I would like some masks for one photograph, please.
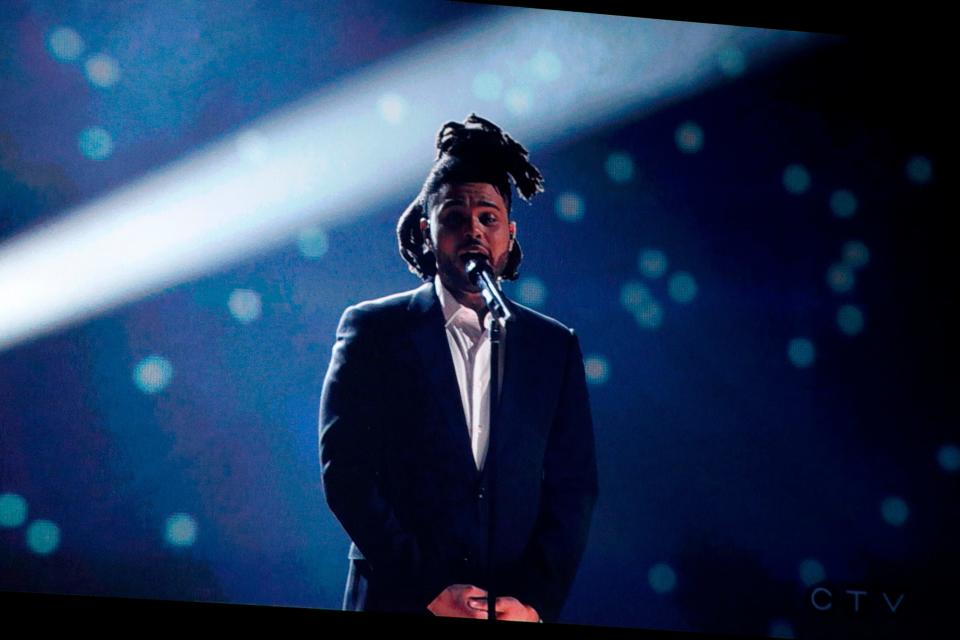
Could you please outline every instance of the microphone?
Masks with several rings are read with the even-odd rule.
[[[497,320],[503,328],[513,315],[508,306],[505,299],[496,283],[496,278],[485,255],[479,254],[468,254],[465,264],[466,273],[471,282],[481,289],[481,294],[493,318]]]

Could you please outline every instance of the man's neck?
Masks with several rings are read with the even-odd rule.
[[[481,329],[484,325],[483,323],[488,310],[480,292],[470,292],[458,290],[447,286],[441,276],[438,273],[437,277],[440,283],[453,298],[460,304],[475,311],[477,314]]]

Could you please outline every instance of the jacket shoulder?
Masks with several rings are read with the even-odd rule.
[[[421,288],[392,294],[374,299],[362,301],[347,307],[343,313],[338,328],[338,334],[344,333],[374,326],[395,327],[407,314],[416,295],[421,292]]]
[[[523,320],[538,331],[543,332],[547,337],[555,339],[563,338],[568,339],[571,335],[575,335],[574,329],[566,325],[554,318],[528,307],[511,300],[511,305],[515,310],[519,318],[523,318]]]

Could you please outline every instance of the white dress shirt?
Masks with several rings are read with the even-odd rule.
[[[482,470],[489,442],[490,388],[490,360],[491,344],[488,330],[492,317],[489,312],[485,314],[485,327],[481,328],[476,311],[460,304],[441,282],[439,276],[434,278],[435,289],[443,311],[447,337],[454,365],[473,455],[477,468]],[[505,340],[501,340],[501,375],[503,370]],[[499,386],[502,391],[502,374]],[[501,334],[505,339],[505,330]]]

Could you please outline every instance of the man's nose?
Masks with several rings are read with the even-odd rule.
[[[467,232],[469,236],[475,238],[479,238],[482,236],[483,226],[479,219],[479,216],[470,217],[470,221],[467,226]]]

